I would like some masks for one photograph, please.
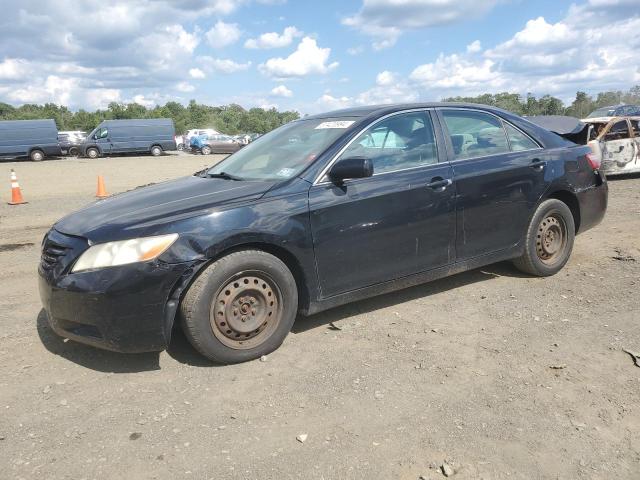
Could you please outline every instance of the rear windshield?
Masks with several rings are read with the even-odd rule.
[[[593,118],[604,117],[613,116],[615,109],[611,108],[605,108],[598,109],[590,113],[587,118]]]
[[[351,127],[357,118],[343,117],[305,120],[299,120],[285,125],[259,138],[213,167],[207,173],[216,174],[224,173],[238,177],[244,180],[284,180],[298,175],[309,165],[325,150]]]

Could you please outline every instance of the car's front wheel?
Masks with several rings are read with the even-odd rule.
[[[534,214],[528,228],[525,243],[525,249],[522,256],[514,260],[515,267],[526,273],[537,276],[552,276],[562,269],[569,259],[573,246],[575,234],[575,222],[571,211],[565,203],[556,199],[548,199],[541,203]]]
[[[183,328],[188,339],[201,354],[218,363],[236,363],[255,359],[274,351],[281,345],[294,323],[298,308],[298,294],[295,280],[291,272],[281,260],[274,256],[260,250],[246,250],[232,253],[216,261],[201,272],[190,287],[181,303],[181,312]]]
[[[89,158],[94,159],[98,158],[100,155],[100,153],[98,149],[94,147],[91,147],[86,150],[86,154]]]
[[[210,146],[206,145],[201,148],[201,154],[206,155],[208,155],[212,153],[212,150]]]

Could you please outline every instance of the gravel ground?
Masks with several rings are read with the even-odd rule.
[[[503,263],[300,319],[282,347],[266,359],[233,366],[216,367],[197,355],[178,332],[168,352],[136,355],[115,354],[64,341],[49,330],[39,303],[36,281],[40,239],[55,220],[93,200],[98,173],[104,175],[109,193],[192,173],[215,158],[179,154],[158,158],[62,159],[39,163],[7,162],[0,164],[0,173],[8,179],[0,194],[0,262],[3,274],[0,280],[0,478],[123,479],[394,479],[443,478],[442,467],[459,479],[640,479],[640,370],[623,348],[640,353],[640,177],[610,181],[610,208],[602,225],[578,237],[571,261],[561,273],[548,279],[529,278]],[[28,205],[9,206],[8,169],[15,168]]]

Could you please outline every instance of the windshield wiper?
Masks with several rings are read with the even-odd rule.
[[[242,181],[244,179],[243,178],[223,172],[218,172],[220,173],[208,173],[207,176],[211,178],[220,178],[228,180],[238,181]]]

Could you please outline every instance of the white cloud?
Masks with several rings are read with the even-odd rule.
[[[209,44],[213,48],[223,48],[238,41],[242,35],[242,32],[237,24],[226,23],[222,21],[218,21],[211,29],[207,31],[205,35]]]
[[[189,70],[189,74],[192,78],[197,79],[204,79],[206,76],[204,72],[201,69],[197,68],[192,68]]]
[[[471,44],[467,45],[466,49],[467,53],[477,53],[481,51],[482,50],[482,46],[480,41],[478,40],[474,40]]]
[[[324,93],[321,97],[317,99],[316,104],[322,110],[334,110],[339,109],[346,108],[353,105],[353,100],[350,98],[345,96],[339,97],[334,97],[328,93]]]
[[[288,88],[284,85],[279,85],[271,90],[271,95],[274,96],[280,97],[284,97],[288,98],[293,96],[293,92]]]
[[[209,72],[214,73],[231,74],[240,71],[244,71],[250,68],[252,62],[243,63],[239,63],[229,59],[221,59],[208,56],[200,56],[196,58],[198,65],[199,65]]]
[[[30,66],[24,59],[6,58],[0,65],[0,80],[15,80],[23,78],[28,74],[30,70]]]
[[[478,18],[494,7],[499,0],[363,0],[362,8],[357,13],[342,20],[343,24],[357,29],[363,33],[376,39],[373,43],[373,47],[377,50],[390,47],[395,44],[400,35],[406,30],[417,29],[452,23]]]
[[[258,38],[252,38],[247,40],[244,44],[245,48],[254,49],[269,49],[285,47],[289,45],[293,42],[294,38],[300,37],[304,34],[294,26],[290,26],[285,28],[282,34],[278,34],[277,32],[270,32],[261,34]]]
[[[441,54],[434,62],[421,65],[415,68],[409,77],[410,80],[428,90],[448,91],[454,89],[470,91],[491,90],[504,86],[502,76],[494,70],[494,62],[487,59],[475,60],[459,54],[445,55]]]
[[[355,46],[357,47],[352,47],[347,49],[347,53],[350,55],[355,56],[362,54],[364,51],[364,47],[360,46]]]
[[[119,89],[103,88],[95,88],[91,89],[84,87],[78,79],[50,75],[43,79],[38,79],[27,85],[17,88],[12,88],[5,93],[7,99],[13,103],[43,103],[50,102],[67,105],[77,102],[87,108],[95,109],[104,108],[111,102],[121,100],[121,93]]]
[[[179,91],[185,93],[189,93],[194,91],[195,87],[191,84],[183,81],[184,82],[180,82],[174,87]]]
[[[337,62],[327,64],[331,52],[331,48],[320,48],[317,44],[316,40],[310,37],[304,37],[298,46],[295,52],[285,58],[271,58],[259,67],[262,73],[273,78],[281,78],[302,77],[313,74],[325,74],[339,66]]]
[[[377,75],[376,80],[376,84],[380,86],[387,86],[392,85],[395,81],[395,77],[393,73],[385,70]]]
[[[556,95],[567,101],[571,101],[577,90],[593,92],[615,89],[626,89],[640,81],[640,10],[630,15],[630,2],[615,2],[611,0],[591,0],[580,6],[573,6],[562,20],[552,23],[541,17],[529,20],[513,37],[493,47],[482,51],[482,46],[478,41],[468,45],[465,52],[448,55],[441,54],[433,61],[417,66],[409,76],[409,80],[418,87],[422,96],[433,100],[447,96],[471,96],[483,93],[495,93],[501,91]]]

